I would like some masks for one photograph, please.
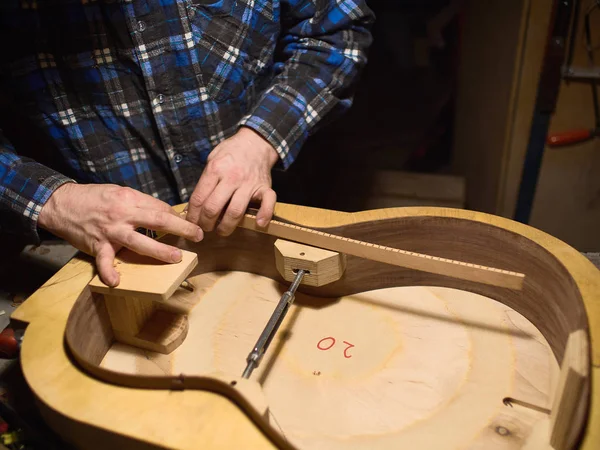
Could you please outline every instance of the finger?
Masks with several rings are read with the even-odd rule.
[[[216,187],[210,196],[205,201],[200,211],[199,225],[206,231],[211,231],[214,229],[216,222],[235,192],[237,188],[236,184],[223,180]]]
[[[247,209],[247,208],[252,196],[250,191],[246,191],[239,189],[234,193],[225,213],[222,218],[217,228],[218,235],[227,236],[231,235],[239,223]]]
[[[203,206],[206,200],[212,193],[216,187],[219,181],[219,177],[216,175],[208,172],[204,172],[194,190],[188,204],[186,219],[190,222],[195,224],[199,224],[202,206]]]
[[[142,209],[136,208],[132,223],[137,227],[142,227],[156,231],[170,234],[186,238],[194,242],[198,242],[202,240],[203,236],[203,231],[199,226],[184,219],[177,215],[173,215],[163,211]]]
[[[141,255],[148,256],[163,262],[172,263],[180,262],[182,258],[182,253],[178,248],[161,243],[130,229],[123,229],[112,238],[115,242]]]
[[[170,205],[165,202],[158,199],[150,195],[137,191],[135,191],[137,195],[136,194],[135,206],[139,208],[147,209],[152,210],[163,211],[169,213],[173,215],[178,215],[175,211]]]
[[[256,216],[257,217],[256,221],[258,226],[262,227],[266,227],[272,219],[277,198],[275,191],[269,188],[264,188],[264,190],[258,191],[254,197],[261,200],[261,205],[258,212]]]
[[[119,284],[120,278],[118,273],[114,267],[115,251],[113,247],[109,242],[105,242],[98,250],[96,257],[96,264],[101,280],[107,285],[111,287],[115,287]]]

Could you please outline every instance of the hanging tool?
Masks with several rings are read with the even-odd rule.
[[[242,377],[248,379],[252,373],[254,369],[258,367],[262,358],[265,353],[295,298],[295,293],[303,278],[306,273],[304,270],[298,270],[295,278],[290,287],[282,296],[270,319],[262,332],[253,349],[249,354],[247,358],[247,366],[243,373]]]
[[[531,125],[529,137],[514,216],[514,220],[523,223],[529,222],[545,148],[551,117],[554,113],[563,74],[563,63],[567,57],[567,68],[570,64],[571,50],[573,46],[573,39],[568,40],[570,29],[574,29],[577,21],[571,19],[578,16],[580,0],[553,0],[552,22],[545,52],[543,65],[538,85],[536,102]],[[567,44],[571,45],[567,53]]]
[[[580,129],[557,133],[554,133],[548,136],[547,141],[548,146],[555,147],[571,145],[587,141],[595,137],[600,136],[600,110],[598,100],[598,77],[590,77],[589,81],[591,85],[593,106],[595,118],[595,128],[591,129]],[[594,10],[600,8],[600,0],[594,0],[594,2],[589,6],[584,15],[584,27],[586,51],[590,68],[590,72],[596,70],[594,63],[594,48],[591,33],[591,21],[590,17]],[[573,77],[578,71],[569,67],[566,71],[565,77]],[[574,36],[570,39],[574,42]]]
[[[582,129],[572,130],[564,132],[551,134],[548,138],[547,141],[548,146],[555,147],[566,146],[584,142],[596,137],[600,136],[600,125],[593,129]]]

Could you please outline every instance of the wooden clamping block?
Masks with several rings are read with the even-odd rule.
[[[560,376],[556,393],[553,403],[550,418],[551,423],[550,434],[550,445],[555,450],[566,450],[574,447],[579,435],[570,427],[573,421],[585,416],[586,411],[584,400],[588,386],[589,361],[588,356],[589,348],[588,339],[584,330],[580,329],[570,334],[568,338],[561,366]]]
[[[322,286],[335,281],[339,280],[342,276],[346,267],[346,258],[344,254],[279,239],[274,243],[276,267],[278,271],[286,281],[293,281],[295,277],[296,271],[300,269],[308,271],[301,283],[310,286]]]
[[[165,310],[164,303],[179,289],[186,278],[197,265],[197,253],[182,251],[183,256],[181,262],[174,264],[163,263],[148,257],[142,256],[128,250],[123,250],[116,257],[116,268],[120,275],[120,284],[113,288],[105,285],[97,275],[88,285],[92,292],[103,296],[108,310],[115,340],[133,346],[165,354],[170,353],[182,343],[188,332],[188,320],[186,315]]]

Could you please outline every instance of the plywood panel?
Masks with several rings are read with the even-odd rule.
[[[521,448],[534,424],[548,420],[553,377],[558,378],[558,365],[541,333],[520,314],[500,303],[482,296],[454,289],[412,286],[371,291],[337,299],[327,299],[299,293],[263,360],[250,379],[259,382],[269,408],[269,421],[287,440],[300,449],[389,449],[478,448],[507,450]],[[222,272],[218,274],[203,274],[190,278],[194,285],[214,284],[203,295],[193,295],[196,305],[190,312],[190,334],[184,343],[169,356],[161,355],[117,344],[106,354],[101,366],[115,371],[139,375],[222,373],[234,378],[241,374],[246,364],[246,357],[280,297],[283,286],[273,280],[243,272]]]

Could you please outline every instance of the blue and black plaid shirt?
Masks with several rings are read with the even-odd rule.
[[[309,134],[324,117],[350,107],[353,86],[366,60],[366,51],[372,40],[368,28],[374,16],[363,0],[2,0],[0,7],[0,90],[3,105],[0,129],[0,231],[28,234],[37,240],[37,218],[42,207],[55,189],[66,182],[109,183],[129,186],[172,204],[188,201],[212,148],[244,126],[251,127],[269,141],[280,155],[279,167],[285,169],[292,163]]]

